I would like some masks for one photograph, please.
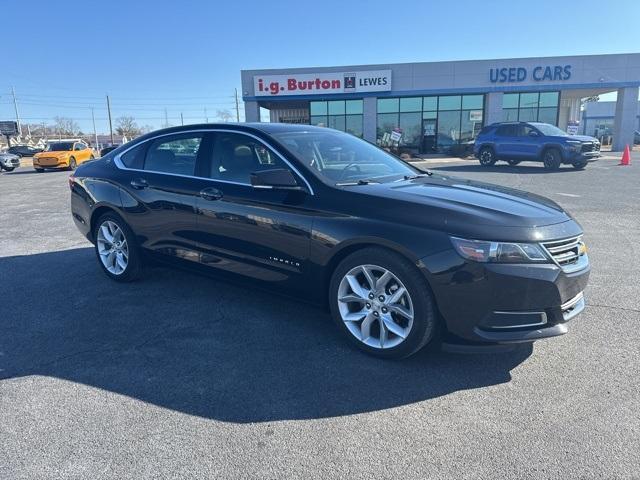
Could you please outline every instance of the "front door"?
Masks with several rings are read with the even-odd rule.
[[[272,282],[295,289],[301,285],[301,277],[304,272],[308,257],[313,218],[313,211],[309,206],[312,197],[309,192],[254,188],[250,183],[250,172],[278,168],[288,168],[287,164],[275,153],[256,138],[239,132],[220,132],[215,135],[212,159],[208,169],[210,179],[208,188],[197,201],[197,228],[201,251],[201,261],[205,264],[226,271]],[[301,179],[294,174],[302,184]]]
[[[424,119],[422,125],[422,138],[421,153],[437,153],[437,119]]]

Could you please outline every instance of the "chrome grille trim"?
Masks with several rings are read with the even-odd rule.
[[[540,243],[542,247],[554,262],[566,272],[568,273],[582,269],[589,263],[585,252],[580,256],[580,247],[582,243],[582,235],[564,239]]]

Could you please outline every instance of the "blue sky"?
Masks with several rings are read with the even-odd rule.
[[[439,2],[423,0],[399,1],[300,0],[296,1],[191,1],[167,2],[140,0],[78,1],[74,0],[46,1],[2,0],[3,53],[0,71],[0,119],[14,119],[10,88],[15,87],[23,122],[49,122],[55,115],[73,117],[85,131],[92,131],[90,107],[94,107],[99,133],[108,131],[104,94],[112,96],[113,116],[133,115],[139,123],[160,127],[166,107],[171,123],[178,124],[181,111],[187,124],[204,120],[205,106],[212,122],[218,109],[233,110],[233,89],[240,86],[240,69],[539,56],[640,52],[640,4],[639,0],[601,1],[458,1]]]

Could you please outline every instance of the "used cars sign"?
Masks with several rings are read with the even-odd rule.
[[[389,91],[391,90],[391,70],[378,70],[375,71],[341,72],[280,75],[254,76],[254,91],[256,96],[299,95],[332,94]]]

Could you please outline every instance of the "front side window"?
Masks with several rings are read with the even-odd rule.
[[[251,185],[251,174],[255,172],[273,169],[289,169],[286,164],[261,142],[246,135],[237,133],[218,133],[215,140],[210,167],[210,178],[224,181]]]
[[[193,176],[195,170],[196,160],[202,141],[202,134],[182,134],[158,138],[150,143],[144,161],[144,170],[167,173]]]
[[[327,130],[325,131],[290,132],[276,133],[274,137],[288,149],[295,157],[324,182],[333,185],[337,183],[346,182],[362,179],[381,181],[406,175],[414,175],[419,172],[397,158],[377,147],[347,134],[336,131]]]

